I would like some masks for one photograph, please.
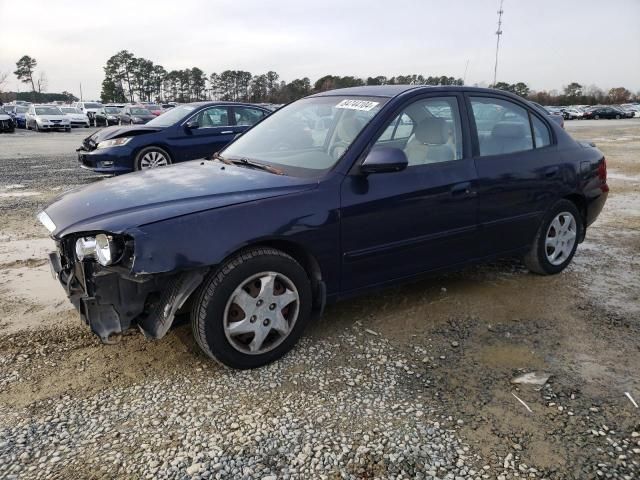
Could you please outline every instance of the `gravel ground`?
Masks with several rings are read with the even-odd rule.
[[[640,478],[640,412],[626,395],[640,402],[640,162],[640,120],[566,123],[576,138],[594,140],[607,156],[613,194],[568,271],[553,277],[530,276],[517,260],[507,260],[429,279],[331,306],[291,354],[269,367],[247,372],[229,371],[209,361],[197,349],[184,319],[160,342],[149,342],[134,332],[116,346],[102,346],[78,321],[57,285],[49,278],[43,257],[49,242],[33,218],[38,208],[63,190],[101,178],[78,168],[73,150],[88,132],[0,135],[0,313],[0,478],[125,478],[368,479],[379,478],[500,479],[529,478],[565,479]],[[512,377],[532,370],[552,375],[544,386],[511,384]]]

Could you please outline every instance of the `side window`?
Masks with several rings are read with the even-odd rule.
[[[230,124],[228,116],[228,111],[227,107],[214,107],[203,110],[197,116],[197,120],[201,128],[214,127],[218,127],[229,126]]]
[[[236,125],[241,126],[249,126],[253,125],[262,119],[265,115],[263,111],[258,109],[246,107],[234,107],[234,113],[235,117]]]
[[[377,140],[375,145],[384,146],[391,146],[403,149],[407,155],[409,166],[417,166],[427,164],[457,160],[462,158],[462,137],[460,116],[458,108],[458,103],[456,97],[436,97],[419,100],[405,107],[402,112],[392,120]]]
[[[551,140],[550,133],[547,126],[537,116],[531,115],[532,124],[535,140],[535,147],[539,148],[547,146],[551,144]]]
[[[480,151],[480,156],[496,155],[529,150],[533,149],[533,140],[529,120],[529,115],[526,109],[509,101],[494,98],[476,97],[471,97],[471,104],[477,131]]]

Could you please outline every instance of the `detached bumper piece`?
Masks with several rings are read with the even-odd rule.
[[[81,318],[102,341],[107,344],[117,343],[125,331],[137,325],[148,338],[160,338],[169,330],[176,313],[190,295],[202,281],[205,273],[197,271],[168,276],[160,275],[151,275],[142,280],[128,278],[124,273],[105,269],[92,262],[76,262],[72,267],[64,268],[58,253],[50,253],[50,264],[52,271],[66,291],[68,297],[79,313]]]

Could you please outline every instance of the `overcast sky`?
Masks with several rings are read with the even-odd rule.
[[[123,48],[164,66],[167,70],[199,67],[208,73],[238,68],[260,74],[273,69],[285,80],[308,76],[313,81],[325,74],[365,76],[411,74],[464,76],[467,59],[466,84],[491,83],[493,76],[498,0],[319,0],[239,0],[118,0],[98,1],[76,0],[0,0],[0,72],[10,72],[8,89],[27,89],[13,75],[16,61],[24,54],[37,58],[39,70],[47,72],[50,93],[66,90],[78,95],[81,81],[85,99],[99,97],[104,65],[109,57]],[[559,89],[571,81],[608,88],[622,85],[634,91],[640,90],[640,0],[505,0],[498,74],[498,81],[524,81],[533,89]]]

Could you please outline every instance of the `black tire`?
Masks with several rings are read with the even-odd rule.
[[[67,127],[69,128],[65,128],[65,132],[70,133],[71,131],[71,127]]]
[[[596,120],[599,120],[600,118],[600,116],[599,115],[595,115],[593,118]]]
[[[40,132],[41,130],[37,122],[38,121],[34,122],[35,124],[35,130],[36,132]]]
[[[279,359],[292,349],[302,334],[311,317],[312,301],[311,285],[306,272],[301,265],[288,255],[276,249],[264,247],[244,250],[206,278],[196,294],[191,315],[192,330],[195,340],[204,353],[226,367],[241,369],[257,368]],[[224,328],[224,314],[227,303],[236,288],[253,275],[266,271],[270,271],[282,274],[292,281],[298,291],[299,297],[298,316],[293,327],[289,333],[277,346],[263,353],[254,354],[244,353],[233,346],[227,338]]]
[[[170,154],[165,150],[159,147],[155,146],[151,146],[142,149],[136,156],[134,160],[134,170],[137,171],[143,170],[141,163],[142,159],[147,153],[151,152],[156,151],[160,153],[166,157],[168,162],[168,166],[172,164],[172,159]]]
[[[620,119],[621,118],[620,115],[616,115],[615,117],[616,119]]]
[[[528,253],[524,257],[524,262],[526,266],[531,272],[542,275],[550,275],[559,273],[569,265],[575,253],[579,241],[582,237],[584,226],[584,220],[576,205],[572,202],[563,198],[557,202],[545,215],[536,234],[535,238]],[[574,217],[576,225],[575,240],[570,254],[559,264],[555,265],[549,261],[547,254],[546,237],[552,222],[559,214],[565,212],[569,213]]]

